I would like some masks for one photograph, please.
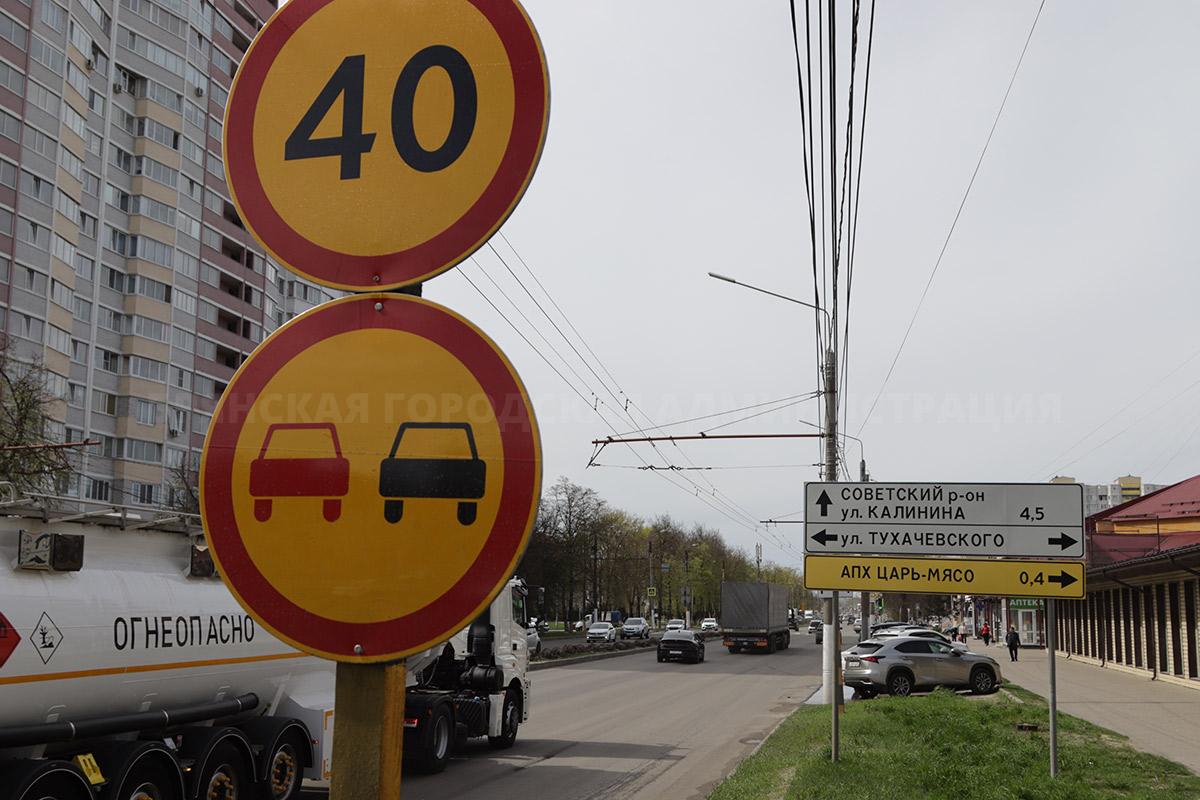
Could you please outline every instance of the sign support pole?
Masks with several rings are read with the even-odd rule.
[[[1050,772],[1052,778],[1057,778],[1058,772],[1058,742],[1056,673],[1055,656],[1057,644],[1056,639],[1056,616],[1055,599],[1046,597],[1047,646],[1049,654],[1048,668],[1049,674],[1049,714],[1050,736]]]
[[[334,773],[331,779],[330,800],[363,800],[367,798],[394,800],[400,797],[405,691],[407,664],[404,660],[385,664],[337,663],[336,674],[333,755]]]

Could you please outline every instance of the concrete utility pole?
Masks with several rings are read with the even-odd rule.
[[[835,590],[827,602],[825,612],[824,655],[829,668],[823,671],[823,696],[832,707],[832,740],[831,757],[834,762],[839,761],[839,708],[841,704],[841,690],[838,659],[839,653],[840,625],[837,620],[838,610],[838,594]],[[825,389],[825,426],[826,446],[825,481],[837,481],[837,426],[836,355],[831,347],[826,352],[824,379]]]
[[[652,540],[648,540],[649,550],[649,588],[651,592],[649,599],[649,626],[653,629],[654,625],[655,596],[653,591],[655,586],[655,579],[653,565],[653,547]]]

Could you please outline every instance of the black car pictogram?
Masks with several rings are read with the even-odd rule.
[[[379,493],[384,499],[384,516],[387,522],[396,523],[402,518],[404,499],[433,498],[458,499],[457,518],[462,525],[470,525],[475,521],[477,513],[477,501],[483,497],[486,483],[486,464],[478,456],[471,426],[466,423],[438,422],[407,422],[400,425],[388,458],[382,460],[380,468]],[[420,431],[461,431],[469,448],[470,457],[397,456],[404,436],[409,433],[409,444],[414,433],[420,438]]]

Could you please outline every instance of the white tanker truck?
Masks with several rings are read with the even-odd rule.
[[[0,484],[0,545],[0,800],[222,800],[295,797],[304,779],[319,780],[331,777],[335,663],[298,653],[266,632],[240,607],[213,570],[200,528],[146,509],[94,508],[83,513],[54,511],[54,498],[20,498]],[[493,747],[511,747],[530,705],[524,584],[514,578],[483,615],[444,645],[409,658],[403,757],[423,771],[441,771],[456,745],[469,737],[487,735]]]

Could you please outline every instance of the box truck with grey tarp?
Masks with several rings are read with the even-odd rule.
[[[750,651],[772,653],[779,649],[786,649],[790,643],[790,632],[788,626],[788,588],[781,585],[766,583],[740,582],[723,582],[722,587],[722,612],[724,643],[731,653]]]

